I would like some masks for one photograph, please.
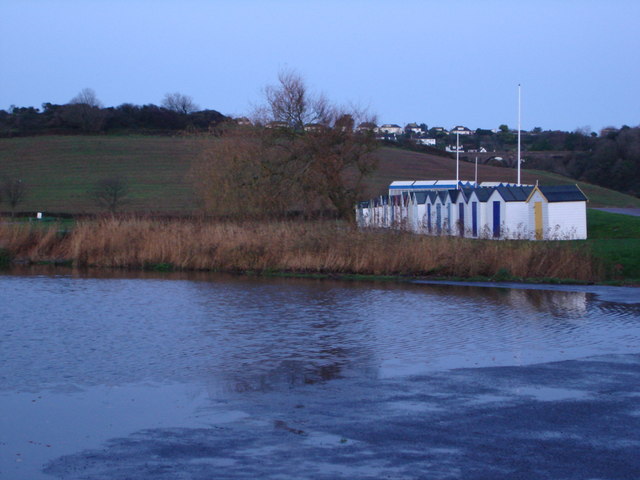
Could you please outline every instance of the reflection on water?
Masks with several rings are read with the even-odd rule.
[[[26,391],[69,386],[114,385],[148,381],[165,382],[206,381],[213,389],[224,391],[263,390],[279,386],[320,382],[344,376],[388,377],[461,367],[522,364],[631,351],[640,336],[638,306],[598,302],[592,293],[540,290],[493,289],[471,287],[351,283],[347,282],[223,277],[208,277],[207,281],[121,278],[102,279],[65,276],[0,276],[3,300],[0,305],[2,358],[0,376],[3,390]]]
[[[108,437],[160,425],[200,425],[198,410],[206,406],[211,421],[211,409],[243,396],[281,391],[310,384],[327,383],[339,378],[372,381],[463,367],[519,365],[604,354],[636,352],[640,337],[640,306],[600,301],[594,293],[459,286],[394,284],[191,275],[99,277],[75,275],[0,275],[0,410],[14,415],[0,419],[0,444],[7,447],[0,459],[0,472],[14,472],[13,478],[35,478],[39,467],[47,458],[68,453]],[[31,452],[32,469],[17,469],[23,452]],[[221,412],[219,420],[247,414],[227,409]],[[102,423],[88,420],[93,416],[105,419]],[[41,420],[25,423],[29,417]],[[85,417],[90,426],[81,426]]]

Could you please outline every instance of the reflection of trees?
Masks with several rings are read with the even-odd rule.
[[[238,392],[253,391],[266,391],[325,382],[343,377],[348,369],[357,370],[359,376],[372,362],[372,345],[363,340],[367,326],[356,310],[358,303],[352,297],[368,290],[360,289],[327,288],[327,284],[245,280],[235,288],[229,284],[224,285],[234,291],[224,295],[224,303],[219,295],[213,295],[214,302],[207,302],[208,292],[216,284],[199,284],[198,289],[205,300],[205,308],[210,312],[201,328],[216,345],[210,358],[210,371],[216,382],[221,379],[224,389]]]

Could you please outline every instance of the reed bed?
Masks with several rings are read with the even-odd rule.
[[[69,261],[78,266],[89,266],[138,269],[162,265],[179,270],[207,270],[233,272],[280,272],[461,277],[502,277],[571,279],[581,281],[598,281],[602,275],[587,249],[572,242],[498,241],[416,235],[400,231],[358,230],[336,221],[212,221],[192,219],[105,218],[97,220],[79,221],[70,232],[60,232],[54,224],[49,228],[24,224],[0,224],[0,246],[13,258],[33,262]]]

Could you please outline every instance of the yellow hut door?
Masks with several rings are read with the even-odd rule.
[[[543,223],[542,206],[542,202],[535,202],[534,205],[535,230],[535,236],[536,240],[543,240]]]

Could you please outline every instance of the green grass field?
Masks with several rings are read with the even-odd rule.
[[[588,229],[588,242],[595,257],[602,261],[605,266],[607,277],[613,280],[619,279],[636,283],[640,282],[640,217],[631,216],[605,212],[589,209],[587,213]]]
[[[103,178],[119,175],[126,179],[130,186],[130,193],[126,210],[140,212],[165,212],[184,213],[192,211],[195,207],[193,192],[187,177],[192,158],[202,151],[202,140],[177,137],[160,137],[74,136],[50,136],[8,139],[0,139],[0,177],[11,176],[19,178],[26,182],[28,190],[24,203],[19,206],[19,210],[73,213],[90,213],[99,211],[88,194],[94,183]]]
[[[202,154],[208,142],[216,140],[190,137],[124,136],[43,136],[19,138],[0,139],[0,179],[9,176],[22,179],[28,187],[26,198],[17,208],[22,211],[42,211],[46,213],[95,213],[100,211],[88,194],[94,183],[103,178],[119,175],[125,178],[130,186],[129,202],[122,210],[140,213],[146,212],[188,214],[197,210],[197,203],[189,177],[192,160]],[[425,179],[455,179],[455,160],[451,158],[385,147],[375,152],[379,159],[379,169],[368,181],[365,198],[386,193],[389,183],[394,180]],[[590,206],[640,206],[640,200],[614,191],[578,182],[590,201]],[[515,170],[491,166],[480,165],[478,181],[515,181]],[[522,182],[546,184],[577,183],[570,179],[546,172],[522,170]],[[474,179],[474,164],[460,162],[460,179],[470,180]],[[9,210],[5,203],[0,205],[0,210]]]

